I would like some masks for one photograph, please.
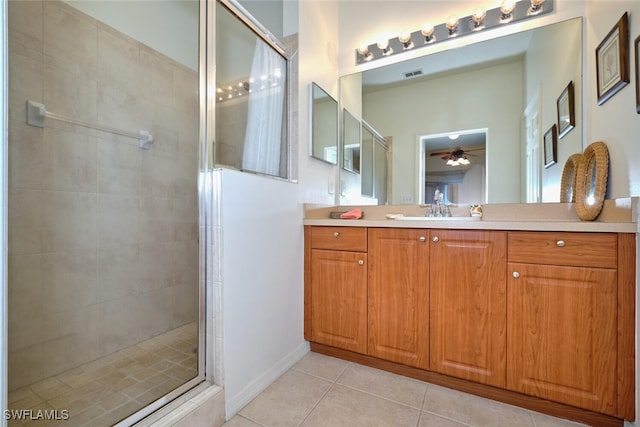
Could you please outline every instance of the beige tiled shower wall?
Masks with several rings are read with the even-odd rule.
[[[46,378],[197,319],[198,245],[197,141],[198,137],[198,73],[61,2],[56,0],[34,1],[9,0],[9,386],[11,390]],[[26,125],[26,100],[42,102],[50,112],[89,122],[129,131],[149,130],[156,139],[150,150],[140,150],[135,140],[47,119],[44,129]]]

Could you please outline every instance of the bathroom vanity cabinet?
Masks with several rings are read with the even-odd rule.
[[[506,244],[506,231],[431,230],[430,285],[430,316],[431,320],[430,333],[430,370],[445,374],[499,387],[505,387],[506,357]]]
[[[368,228],[369,251],[368,302],[367,323],[369,336],[367,354],[383,359],[425,369],[429,367],[429,230],[382,228]]]
[[[617,404],[617,352],[625,350],[618,348],[618,332],[622,338],[624,331],[618,327],[618,241],[626,237],[608,233],[556,233],[510,232],[509,237],[507,310],[508,308],[507,375],[508,389],[612,415],[624,416],[624,403]]]
[[[365,228],[313,227],[310,231],[310,269],[308,273],[311,277],[311,299],[309,308],[311,328],[309,339],[316,342],[360,353],[366,353],[367,341],[367,237]]]
[[[635,248],[635,233],[566,232],[493,230],[463,230],[396,227],[333,227],[305,225],[305,338],[311,341],[314,350],[544,412],[597,425],[607,425],[606,416],[634,420]]]

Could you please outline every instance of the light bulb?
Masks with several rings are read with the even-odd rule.
[[[383,50],[387,49],[389,45],[389,40],[387,39],[380,39],[377,43],[377,47]]]
[[[401,43],[405,43],[411,40],[411,34],[410,32],[405,30],[406,31],[402,31],[398,37],[398,38]]]
[[[367,44],[361,44],[357,49],[358,54],[363,57],[364,61],[369,61],[374,58],[373,57],[373,53],[370,52]]]
[[[486,11],[483,7],[479,7],[473,10],[472,19],[474,23],[474,28],[475,30],[479,29],[483,26],[483,22],[486,16]]]
[[[447,20],[445,24],[450,36],[452,36],[456,33],[458,25],[458,20],[457,16],[453,15],[452,15],[447,18]]]
[[[510,22],[513,17],[513,11],[516,5],[516,0],[503,0],[500,9],[501,11],[500,22],[505,23]]]
[[[389,40],[387,39],[380,39],[377,43],[377,47],[382,50],[382,54],[383,56],[387,56],[393,53],[393,49],[389,46]]]
[[[411,40],[411,35],[412,35],[410,31],[404,30],[406,31],[402,31],[398,37],[398,38],[402,45],[404,50],[413,48],[413,43]]]
[[[421,32],[422,34],[425,38],[425,43],[427,43],[431,42],[435,39],[434,34],[434,26],[431,24],[427,23],[422,26]]]
[[[515,8],[516,2],[516,0],[503,0],[503,1],[500,8],[502,13],[505,14],[511,14]]]
[[[528,15],[533,15],[538,14],[541,10],[542,12],[542,8],[544,1],[544,0],[531,0],[531,5],[528,10]]]

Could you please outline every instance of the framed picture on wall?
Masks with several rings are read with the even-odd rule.
[[[571,81],[563,91],[559,98],[557,100],[557,116],[558,136],[561,138],[571,131],[575,126],[575,113],[574,90],[573,82]]]
[[[551,166],[557,162],[557,127],[555,123],[544,135],[544,167],[547,168]]]
[[[598,106],[603,104],[630,82],[629,73],[629,47],[628,15],[626,11],[620,19],[596,48],[596,63]]]
[[[640,57],[639,53],[640,47],[640,35],[634,40],[635,60],[635,79],[636,101],[636,112],[640,115]]]

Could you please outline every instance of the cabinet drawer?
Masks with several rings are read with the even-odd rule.
[[[331,227],[315,226],[311,228],[311,248],[316,249],[341,250],[358,251],[367,252],[367,231],[366,227]]]
[[[617,268],[617,234],[602,233],[539,232],[510,232],[508,239],[508,262],[573,266],[585,266],[601,268]]]

